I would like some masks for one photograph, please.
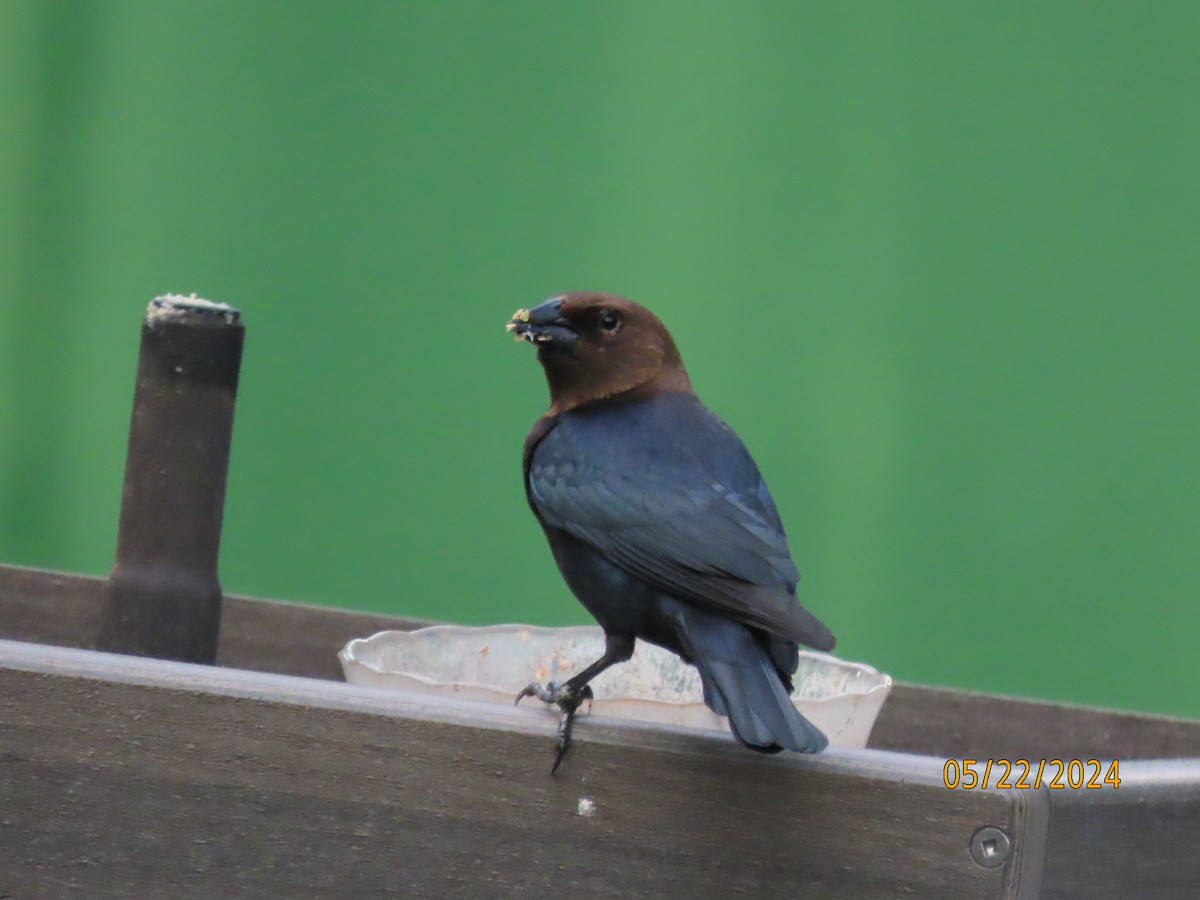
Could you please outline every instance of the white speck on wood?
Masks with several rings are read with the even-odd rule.
[[[596,812],[596,805],[594,801],[585,797],[578,800],[578,815],[582,817],[593,817]]]

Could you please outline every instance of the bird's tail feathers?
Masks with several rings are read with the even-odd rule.
[[[828,745],[827,737],[795,708],[767,648],[743,625],[707,616],[688,617],[686,640],[690,655],[700,672],[706,705],[718,714],[727,716],[734,735],[750,748],[764,752],[777,752],[783,749],[804,753],[818,753]]]

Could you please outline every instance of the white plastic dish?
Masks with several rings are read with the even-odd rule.
[[[601,656],[604,646],[603,630],[593,626],[550,628],[511,624],[483,627],[440,625],[409,632],[387,631],[349,642],[338,654],[348,683],[511,705],[518,691],[530,683],[562,682]],[[603,673],[591,682],[595,694],[591,714],[711,730],[729,730],[725,719],[712,713],[702,702],[699,674],[672,653],[640,641],[632,659]],[[828,654],[801,650],[793,704],[822,730],[834,745],[863,747],[891,687],[891,678],[867,665],[843,661]],[[550,706],[530,697],[521,705],[550,710]]]

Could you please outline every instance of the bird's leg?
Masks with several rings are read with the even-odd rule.
[[[557,750],[550,774],[555,773],[570,746],[573,724],[578,709],[585,700],[592,700],[593,694],[588,682],[615,664],[627,661],[632,655],[635,643],[634,636],[606,634],[604,655],[560,686],[551,681],[544,686],[537,683],[530,683],[517,694],[516,703],[528,696],[534,696],[546,703],[557,705],[561,711],[556,741]]]

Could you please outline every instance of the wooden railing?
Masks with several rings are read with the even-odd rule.
[[[388,628],[412,628],[413,620],[227,595],[216,667],[89,651],[101,624],[104,580],[0,565],[0,895],[117,897],[513,895],[545,891],[614,895],[889,897],[1200,897],[1200,757],[1200,734],[1200,723],[898,684],[865,751],[833,747],[818,757],[761,757],[713,735],[582,717],[572,757],[554,778],[547,773],[555,719],[536,710],[431,699],[342,684],[335,652],[348,640]],[[945,758],[1010,758],[1118,758],[1120,788],[948,790],[942,778]]]

